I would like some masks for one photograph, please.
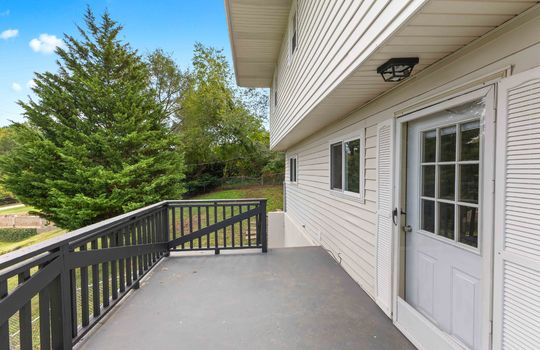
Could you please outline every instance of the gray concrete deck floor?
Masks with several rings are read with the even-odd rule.
[[[414,349],[410,342],[394,327],[391,321],[337,263],[320,247],[273,249],[266,253],[186,257],[170,257],[157,266],[148,279],[113,311],[98,328],[83,339],[80,349],[130,349],[275,349],[355,349]]]

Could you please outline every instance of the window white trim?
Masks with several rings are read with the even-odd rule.
[[[289,157],[288,158],[288,167],[289,171],[288,176],[288,182],[292,184],[297,184],[298,182],[298,156],[299,155],[295,154]],[[294,161],[294,173],[291,165],[291,161]]]
[[[344,136],[340,138],[331,140],[328,145],[329,153],[329,189],[332,195],[333,194],[341,197],[363,201],[365,200],[365,128],[361,128],[359,131]],[[345,190],[345,181],[346,177],[345,170],[345,143],[355,140],[359,140],[360,145],[359,174],[359,193]],[[332,187],[332,146],[340,143],[341,145],[341,189],[335,188]]]

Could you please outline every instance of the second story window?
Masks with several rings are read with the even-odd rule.
[[[296,10],[294,14],[293,15],[292,22],[292,26],[291,45],[291,54],[295,54],[294,53],[297,47],[297,15]]]
[[[289,18],[288,35],[288,47],[287,64],[290,64],[293,55],[298,47],[298,18],[297,3],[295,0],[292,7],[292,11]]]

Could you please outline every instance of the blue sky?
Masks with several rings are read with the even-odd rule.
[[[55,56],[51,51],[65,33],[76,34],[76,24],[83,25],[83,14],[88,4],[98,16],[107,8],[113,18],[124,26],[123,38],[141,53],[146,53],[160,47],[171,54],[182,68],[189,66],[192,55],[193,44],[198,40],[206,45],[224,49],[230,60],[230,50],[223,0],[98,0],[94,1],[68,0],[0,0],[0,126],[10,125],[10,120],[22,121],[21,110],[16,101],[20,99],[26,100],[31,92],[30,87],[34,72],[56,71]]]

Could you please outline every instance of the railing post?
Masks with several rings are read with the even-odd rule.
[[[267,226],[267,222],[266,203],[266,199],[262,199],[260,203],[260,209],[261,207],[260,216],[261,236],[262,252],[265,253],[267,252],[268,243]]]
[[[71,311],[72,299],[77,296],[71,295],[70,272],[67,263],[67,254],[69,254],[69,246],[66,244],[60,248],[60,254],[59,259],[62,259],[62,267],[60,273],[51,284],[51,322],[52,344],[52,349],[61,349],[65,350],[72,349],[72,332]]]
[[[169,205],[168,203],[164,206],[163,210],[165,211],[165,215],[163,215],[163,220],[164,242],[168,243],[171,239],[170,233],[170,229],[169,210]],[[167,251],[163,255],[167,257],[170,256],[170,252],[168,248]],[[174,222],[173,225],[175,224]]]

